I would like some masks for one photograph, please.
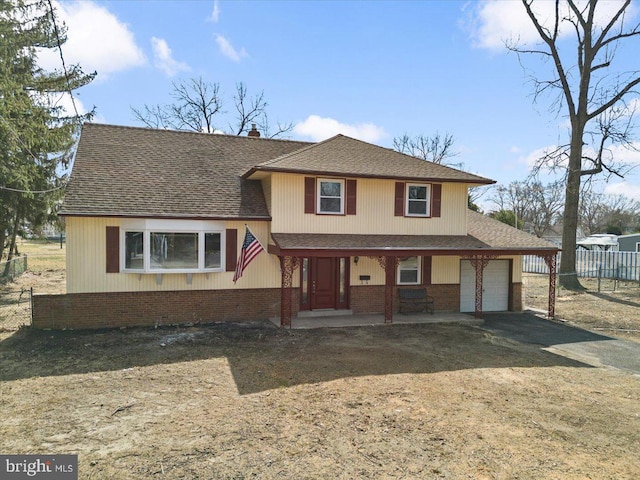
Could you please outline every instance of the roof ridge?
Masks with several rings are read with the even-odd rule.
[[[92,122],[85,122],[82,126],[99,127],[104,127],[127,130],[137,130],[151,132],[185,134],[183,135],[211,136],[220,137],[245,139],[253,141],[270,141],[279,142],[302,143],[313,145],[315,143],[302,140],[285,139],[277,138],[255,137],[237,135],[225,133],[213,133],[199,132],[188,130],[183,130],[137,126],[125,125],[120,125]]]
[[[257,166],[261,166],[272,165],[282,161],[289,157],[319,146],[329,142],[339,137],[351,138],[341,134],[338,134],[331,137],[320,142],[312,143],[300,149],[280,156],[273,159],[268,160],[257,165]]]

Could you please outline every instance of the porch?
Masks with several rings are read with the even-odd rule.
[[[359,314],[355,315],[347,313],[341,314],[337,312],[331,315],[298,316],[291,318],[291,329],[307,329],[353,327],[386,325],[401,324],[443,324],[470,325],[482,325],[484,320],[475,318],[473,314],[436,312],[435,314],[419,313],[413,313],[408,315],[395,313],[392,318],[392,322],[385,321],[385,314]],[[281,322],[280,317],[274,317],[269,320],[280,328]]]

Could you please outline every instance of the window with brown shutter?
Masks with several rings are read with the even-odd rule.
[[[441,202],[442,184],[433,184],[432,186],[431,217],[441,217]]]
[[[304,204],[305,214],[311,213],[311,214],[315,213],[316,199],[315,191],[316,181],[315,177],[305,177],[305,193]]]
[[[422,281],[423,285],[428,286],[432,284],[432,278],[431,280],[432,272],[432,256],[425,256],[423,258]]]
[[[404,182],[396,182],[395,185],[394,213],[395,216],[404,216],[404,205],[405,201],[404,194],[405,185]]]
[[[119,227],[115,226],[106,226],[106,273],[120,273],[120,242]]]
[[[346,215],[355,215],[356,213],[357,181],[354,179],[346,181]]]
[[[226,272],[235,271],[236,267],[237,259],[237,229],[226,229]]]

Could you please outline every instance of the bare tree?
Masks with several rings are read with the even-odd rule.
[[[514,219],[511,223],[505,222],[513,226],[520,225],[523,220],[530,210],[530,197],[527,193],[527,182],[515,181],[506,186],[500,185],[494,187],[494,193],[490,199],[497,207],[493,212],[513,212]]]
[[[541,237],[550,230],[560,215],[563,204],[563,182],[553,182],[544,186],[534,175],[523,181],[515,181],[506,186],[494,186],[494,194],[491,199],[497,207],[497,212],[513,212],[518,224],[524,229],[537,236]],[[515,221],[509,224],[516,225]]]
[[[640,202],[633,200],[621,195],[607,195],[595,193],[591,190],[587,190],[582,192],[581,201],[581,209],[580,224],[587,234],[606,233],[611,233],[622,234],[628,231],[634,231],[638,226],[640,222]]]
[[[233,99],[234,108],[233,123],[228,123],[228,127],[225,131],[221,126],[227,113],[223,108],[224,103],[219,84],[206,82],[199,77],[172,83],[171,96],[174,102],[163,105],[145,105],[141,108],[131,107],[134,117],[150,128],[165,128],[210,133],[224,131],[230,134],[240,135],[248,131],[252,123],[256,123],[263,132],[270,138],[279,136],[292,130],[293,124],[279,124],[276,132],[272,134],[265,132],[268,127],[267,102],[262,91],[254,96],[249,95],[246,85],[242,82],[236,83],[236,89]]]
[[[399,137],[393,138],[393,147],[396,151],[439,164],[447,163],[448,159],[459,154],[452,151],[454,140],[451,134],[446,133],[442,136],[437,132],[431,137],[425,136],[421,134],[414,137],[410,136],[406,133]]]
[[[625,112],[623,103],[637,93],[635,87],[640,84],[639,71],[614,71],[613,66],[616,52],[622,41],[640,37],[640,23],[628,28],[625,24],[625,17],[631,1],[625,0],[606,21],[596,20],[597,0],[578,2],[574,0],[556,0],[554,16],[548,25],[533,10],[533,0],[522,0],[524,7],[542,42],[531,49],[512,44],[507,47],[520,55],[527,53],[541,56],[545,60],[550,60],[554,67],[550,79],[533,78],[535,99],[542,94],[554,94],[552,105],[560,111],[565,107],[570,121],[570,141],[566,148],[560,148],[553,157],[565,161],[563,165],[566,175],[565,199],[562,242],[563,252],[560,268],[560,282],[565,288],[582,289],[575,270],[576,233],[578,222],[581,178],[586,175],[592,175],[605,171],[615,172],[615,168],[611,167],[605,154],[607,146],[626,137],[619,134],[627,131],[626,138],[628,142],[630,128],[620,128],[620,123],[625,117],[616,115],[614,111]],[[561,34],[566,26],[573,33],[577,57],[572,62],[561,51]],[[586,155],[584,147],[586,138],[592,137],[600,131],[600,141],[596,141],[595,155]],[[588,129],[589,123],[596,123],[597,127],[590,133]]]

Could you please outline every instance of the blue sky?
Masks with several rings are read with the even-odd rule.
[[[86,71],[98,71],[97,80],[77,93],[80,109],[96,108],[98,122],[122,125],[138,125],[129,106],[169,103],[172,82],[195,77],[219,83],[229,108],[236,82],[245,82],[250,94],[265,91],[270,121],[293,122],[296,126],[289,138],[315,141],[342,133],[390,148],[394,136],[442,133],[452,133],[458,155],[452,162],[462,162],[467,170],[496,180],[502,184],[524,179],[531,163],[544,148],[566,141],[567,120],[549,111],[547,101],[533,105],[532,88],[516,56],[505,50],[502,41],[517,34],[522,40],[534,40],[521,3],[513,0],[469,2],[455,1],[145,1],[54,1],[59,17],[67,23],[69,41],[62,47],[67,63],[80,63]],[[607,193],[621,193],[640,201],[640,171],[635,171],[622,180],[614,177],[599,187]],[[640,71],[638,56],[621,53],[621,68]],[[640,164],[640,154],[620,150],[617,157],[632,165]],[[51,69],[60,59],[49,53],[41,55],[41,64]],[[524,63],[531,68],[543,68],[530,56]]]

